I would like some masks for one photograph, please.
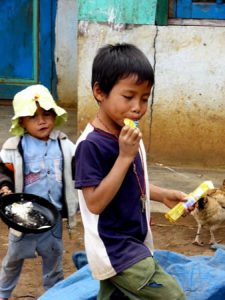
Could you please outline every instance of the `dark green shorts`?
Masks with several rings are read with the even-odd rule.
[[[117,298],[112,295],[117,293],[118,290],[125,294],[124,299],[137,300],[186,300],[185,294],[175,279],[170,275],[164,271],[152,257],[149,257],[135,264],[131,267],[111,278],[104,280],[100,282],[100,290],[97,300],[109,300]],[[121,297],[117,299],[122,299],[122,295]]]

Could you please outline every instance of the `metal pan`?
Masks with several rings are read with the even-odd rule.
[[[40,233],[48,231],[54,227],[59,217],[59,213],[53,204],[52,204],[47,200],[43,198],[36,195],[23,193],[13,193],[15,194],[10,194],[0,197],[0,216],[3,222],[12,228],[18,231],[25,233]],[[13,204],[18,204],[22,207],[21,205],[27,204],[27,202],[31,202],[32,206],[31,215],[32,219],[28,218],[28,221],[24,222],[19,219],[15,215],[11,213],[11,208]],[[38,222],[32,222],[35,218]]]

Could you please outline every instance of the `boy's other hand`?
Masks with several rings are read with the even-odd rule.
[[[186,200],[187,194],[183,193],[183,192],[178,190],[168,189],[165,194],[165,197],[163,198],[163,202],[168,208],[172,208],[180,202],[185,202]]]
[[[5,195],[13,193],[12,192],[9,188],[8,186],[3,186],[0,190],[0,194],[4,196]]]

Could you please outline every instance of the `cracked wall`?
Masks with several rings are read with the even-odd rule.
[[[170,165],[195,166],[221,168],[225,166],[224,160],[225,154],[224,146],[225,142],[224,132],[225,104],[224,100],[225,92],[225,62],[223,56],[223,52],[225,41],[225,29],[221,27],[177,26],[160,27],[147,25],[137,26],[125,26],[118,28],[105,24],[82,22],[79,27],[78,44],[78,134],[82,131],[87,122],[91,121],[97,109],[97,105],[93,97],[90,86],[92,62],[98,48],[106,43],[127,42],[134,43],[147,55],[155,71],[155,85],[149,100],[149,109],[140,125],[150,162],[155,162]]]

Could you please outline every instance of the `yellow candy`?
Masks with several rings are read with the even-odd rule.
[[[125,120],[124,118],[124,124],[132,128],[137,128],[138,124],[138,121],[134,121],[130,119],[126,118]]]

